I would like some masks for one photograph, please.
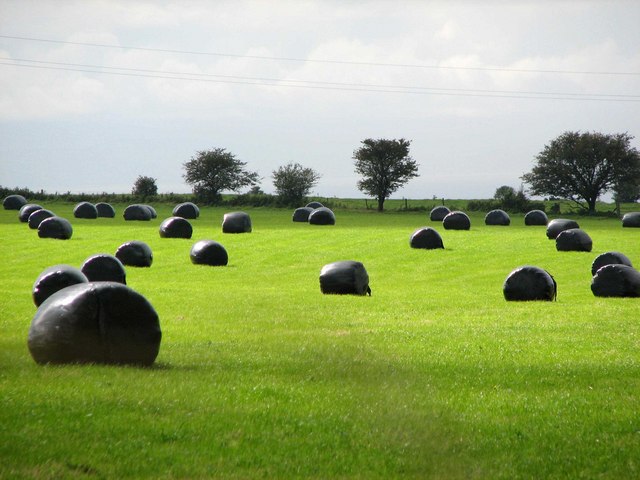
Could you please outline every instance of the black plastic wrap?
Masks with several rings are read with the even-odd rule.
[[[161,238],[179,238],[190,239],[193,233],[193,229],[189,221],[181,217],[169,217],[162,222],[159,228],[159,233]]]
[[[308,222],[309,215],[310,215],[313,210],[313,208],[309,207],[301,207],[296,209],[295,209],[292,216],[292,221],[295,222]]]
[[[578,223],[574,220],[566,219],[555,219],[550,221],[547,225],[546,234],[547,238],[551,240],[555,240],[558,235],[563,231],[570,229],[576,229],[580,228]]]
[[[559,251],[570,251],[591,252],[593,244],[590,236],[585,231],[578,228],[561,231],[556,238],[556,249]]]
[[[422,249],[444,249],[443,241],[439,233],[434,229],[430,227],[422,227],[413,232],[410,238],[410,244],[411,248]]]
[[[470,230],[471,224],[470,219],[466,213],[459,211],[453,211],[446,215],[443,220],[443,227],[448,230]]]
[[[631,266],[619,264],[609,264],[600,268],[592,278],[591,289],[595,296],[604,297],[640,297],[640,273]]]
[[[190,252],[191,263],[196,264],[214,266],[225,266],[228,262],[228,254],[224,246],[217,242],[212,240],[200,240],[193,245]]]
[[[124,220],[129,221],[150,221],[152,217],[150,209],[146,206],[138,204],[134,204],[126,207],[123,213]]]
[[[114,256],[109,254],[97,254],[87,258],[81,267],[82,273],[87,277],[90,282],[99,282],[106,281],[126,284],[126,271],[124,266],[121,261]]]
[[[499,209],[495,209],[487,213],[484,220],[486,225],[495,226],[510,226],[510,218],[508,214],[503,210]]]
[[[153,260],[153,256],[151,248],[145,242],[133,240],[120,245],[115,253],[115,256],[123,265],[137,267],[151,267]]]
[[[524,218],[525,225],[530,226],[546,226],[549,221],[547,216],[545,212],[541,210],[532,210],[527,212]]]
[[[433,221],[441,221],[451,212],[449,208],[445,206],[436,206],[431,210],[430,215],[430,220]]]
[[[111,204],[103,202],[100,202],[95,205],[98,215],[98,217],[110,218],[114,218],[115,216],[115,210]]]
[[[335,213],[326,207],[320,207],[313,210],[309,215],[308,220],[309,224],[316,225],[335,225],[336,221]]]
[[[27,223],[30,215],[36,211],[44,208],[40,205],[36,204],[25,204],[20,208],[18,216],[20,222]]]
[[[200,216],[200,211],[198,206],[191,202],[185,202],[179,204],[174,207],[172,214],[174,216],[181,217],[187,219],[196,219]]]
[[[84,283],[89,283],[87,277],[78,269],[69,265],[60,264],[45,269],[38,277],[34,283],[32,291],[33,300],[35,305],[39,306],[49,297],[58,291],[75,284]]]
[[[97,209],[95,205],[89,202],[79,202],[75,207],[73,213],[75,218],[86,219],[94,219],[98,218],[98,213]]]
[[[38,236],[41,238],[50,238],[66,240],[72,238],[73,230],[71,223],[64,218],[56,216],[52,216],[41,221],[38,227]]]
[[[28,224],[30,229],[37,230],[40,224],[43,220],[47,218],[53,217],[56,215],[52,211],[42,208],[35,211],[29,215],[28,220]]]
[[[241,211],[236,212],[232,212],[224,214],[222,225],[222,232],[235,234],[240,233],[250,233],[252,230],[252,224],[250,216],[246,213]]]
[[[627,256],[622,253],[614,251],[610,251],[601,254],[595,258],[592,264],[591,271],[592,277],[602,267],[606,265],[613,264],[619,264],[626,265],[631,267],[633,266],[631,260]]]
[[[307,204],[306,207],[313,209],[321,208],[325,206],[321,203],[316,201],[312,201]]]
[[[22,195],[12,194],[4,198],[3,202],[3,206],[5,210],[20,210],[23,206],[27,204],[27,200]]]
[[[532,266],[523,266],[517,268],[510,273],[506,279],[503,286],[503,293],[506,300],[511,301],[533,301],[537,300],[548,301],[552,301],[556,299],[557,293],[557,285],[554,278],[546,271],[538,267]]]
[[[371,295],[371,290],[369,286],[369,278],[363,263],[356,261],[338,261],[324,266],[321,270],[319,279],[322,294],[340,294]]]
[[[640,228],[640,212],[629,212],[624,215],[622,219],[622,226],[628,228]]]

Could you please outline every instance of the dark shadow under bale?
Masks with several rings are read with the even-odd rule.
[[[172,214],[174,216],[181,217],[187,219],[196,219],[199,217],[200,211],[198,206],[191,202],[185,202],[179,204],[174,207]]]
[[[109,254],[98,254],[90,257],[86,260],[81,267],[82,273],[87,277],[90,282],[99,282],[108,281],[126,284],[126,273],[125,268],[121,261],[114,256]]]
[[[546,234],[548,239],[555,240],[556,238],[562,231],[570,229],[577,229],[580,227],[576,221],[568,219],[555,219],[550,221],[547,225]]]
[[[38,227],[38,236],[41,238],[49,238],[65,240],[70,239],[73,233],[73,229],[71,223],[63,217],[54,216],[45,219],[41,221]]]
[[[557,293],[557,285],[554,278],[546,271],[538,267],[532,266],[522,266],[512,271],[505,280],[503,287],[503,292],[504,296],[507,301],[552,301],[556,299]]]
[[[126,207],[123,213],[124,220],[129,221],[150,221],[152,217],[150,209],[143,205],[138,204],[134,204]]]
[[[137,267],[151,267],[153,260],[153,256],[151,248],[145,243],[141,241],[132,241],[120,245],[115,253],[115,256],[123,265]]]
[[[442,239],[439,233],[434,229],[430,227],[422,227],[413,232],[410,238],[410,247],[418,249],[443,249],[444,247]]]
[[[22,195],[12,194],[4,198],[3,202],[3,206],[5,210],[20,210],[23,206],[27,204],[27,200]]]
[[[20,222],[27,223],[30,215],[36,211],[44,208],[40,205],[36,204],[27,204],[20,208],[18,216]]]
[[[484,220],[486,225],[495,226],[510,226],[510,218],[508,214],[503,210],[499,209],[495,209],[487,213]]]
[[[191,263],[196,264],[214,266],[225,266],[228,262],[228,254],[225,248],[219,243],[212,240],[202,240],[195,243],[192,247],[190,253]]]
[[[592,280],[591,289],[594,295],[600,297],[640,297],[640,273],[631,266],[619,264],[609,264],[598,269]]]
[[[321,208],[325,206],[321,203],[316,201],[312,201],[307,204],[306,207],[313,209]]]
[[[453,211],[445,216],[443,220],[443,227],[448,230],[470,230],[471,223],[470,219],[466,213],[459,211]]]
[[[371,290],[369,286],[369,278],[363,263],[356,261],[338,261],[324,266],[321,270],[319,279],[322,294],[338,294],[371,295]]]
[[[431,210],[430,215],[430,220],[433,221],[441,221],[451,212],[449,208],[445,206],[436,206]]]
[[[530,226],[546,226],[549,220],[545,212],[541,210],[532,210],[527,212],[524,218],[525,225]]]
[[[39,364],[93,363],[110,364],[128,364],[146,366],[153,364],[158,354],[162,335],[158,315],[152,306],[143,296],[123,284],[111,282],[98,282],[73,285],[57,292],[50,297],[40,306],[31,323],[28,336],[28,348],[35,361]]]
[[[177,238],[190,239],[193,233],[193,229],[189,221],[181,217],[169,217],[162,222],[159,228],[159,233],[161,238]]]
[[[578,228],[572,228],[574,229],[563,230],[556,238],[556,247],[557,251],[571,251],[590,252],[592,249],[592,240],[588,234],[585,231]]]
[[[89,202],[81,202],[76,205],[74,209],[73,214],[75,218],[84,219],[94,219],[98,218],[98,213],[97,209],[95,205]]]
[[[237,212],[232,212],[224,214],[222,225],[222,232],[234,234],[243,233],[250,233],[252,230],[252,225],[250,216],[244,212],[241,211]]]
[[[592,277],[602,267],[606,265],[613,264],[619,264],[626,265],[631,267],[633,266],[630,259],[624,254],[619,252],[612,251],[610,252],[606,252],[601,254],[595,258],[592,264],[591,271]]]
[[[44,219],[49,218],[55,216],[55,214],[49,210],[42,208],[35,211],[29,215],[28,220],[28,224],[30,229],[38,229],[39,225]]]
[[[320,207],[313,210],[310,214],[308,218],[309,224],[316,225],[335,225],[336,221],[335,213],[326,207]]]
[[[58,291],[75,284],[84,283],[89,283],[87,277],[77,268],[63,264],[50,267],[44,270],[38,277],[34,283],[32,291],[32,295],[34,303],[38,308],[45,300]]]
[[[294,210],[292,218],[293,223],[294,222],[308,222],[308,219],[310,214],[313,210],[313,208],[307,207],[301,207]]]
[[[115,216],[115,210],[111,204],[103,202],[100,202],[95,204],[98,215],[98,217],[109,218],[114,218]]]
[[[640,228],[640,212],[629,212],[624,215],[622,219],[622,226],[628,228]]]

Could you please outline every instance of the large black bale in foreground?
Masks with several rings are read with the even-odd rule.
[[[532,266],[523,266],[517,268],[510,273],[506,279],[503,286],[503,292],[504,296],[507,301],[534,301],[538,300],[547,301],[552,301],[556,299],[557,293],[557,285],[554,278],[546,271],[538,267]]]
[[[36,306],[40,306],[45,300],[58,291],[69,286],[81,283],[89,283],[87,277],[77,268],[67,265],[62,264],[50,267],[44,270],[38,277],[34,283],[32,291],[33,302]]]
[[[485,225],[496,226],[510,226],[510,218],[508,214],[503,210],[499,209],[495,209],[487,213],[485,217]]]
[[[532,210],[527,212],[524,218],[525,225],[530,226],[546,226],[549,220],[545,212],[541,210]]]
[[[622,219],[622,226],[629,228],[640,228],[640,212],[629,212],[624,215]]]
[[[433,221],[441,221],[451,212],[449,208],[445,206],[436,206],[431,210],[430,215],[430,220]]]
[[[186,202],[178,204],[174,208],[172,214],[174,216],[181,217],[187,219],[198,219],[200,212],[198,206],[191,202]]]
[[[35,211],[29,215],[28,220],[28,224],[30,229],[36,230],[44,219],[49,218],[55,216],[55,215],[52,211],[42,208]]]
[[[586,232],[578,228],[572,228],[574,229],[563,230],[556,238],[556,249],[559,251],[573,251],[590,252],[592,249],[592,240]]]
[[[126,284],[126,271],[121,261],[109,254],[98,254],[90,257],[86,260],[81,267],[81,271],[87,277],[90,282],[107,281]]]
[[[84,201],[86,202],[81,202],[76,205],[73,212],[75,218],[88,219],[94,219],[98,218],[98,212],[96,207],[94,204]]]
[[[40,364],[91,363],[151,365],[155,360],[160,349],[161,333],[158,315],[152,306],[143,296],[121,283],[108,282],[78,284],[60,290],[48,298],[39,308],[32,321],[28,336],[28,348],[35,361]]]
[[[26,204],[21,207],[18,215],[19,221],[23,223],[27,223],[30,215],[36,211],[44,208],[40,205],[36,204]]]
[[[595,258],[592,264],[591,271],[592,277],[602,267],[606,265],[613,264],[619,264],[626,265],[631,267],[633,266],[631,261],[625,254],[618,252],[612,251],[601,254]]]
[[[239,233],[250,233],[252,230],[252,225],[250,216],[245,212],[240,211],[236,212],[225,213],[223,217],[222,228],[223,233],[230,233],[234,234]]]
[[[439,233],[434,229],[430,227],[422,227],[413,232],[410,238],[410,247],[418,249],[443,249],[444,247],[442,239]]]
[[[310,214],[308,218],[309,224],[316,225],[335,225],[336,221],[335,215],[333,211],[326,207],[320,207],[313,210]]]
[[[152,215],[150,209],[143,205],[139,204],[133,204],[126,207],[123,213],[124,220],[129,221],[151,221]]]
[[[72,238],[73,230],[71,223],[64,218],[56,216],[52,216],[41,221],[38,227],[38,236],[41,238],[50,238],[66,240]]]
[[[190,239],[193,233],[193,229],[190,223],[185,219],[181,217],[169,217],[162,222],[159,228],[159,233],[161,238],[179,238]]]
[[[301,207],[296,209],[295,209],[292,216],[292,221],[295,222],[308,222],[309,215],[310,215],[313,210],[313,208],[309,207]]]
[[[604,297],[640,297],[640,273],[631,266],[619,264],[610,264],[602,267],[598,270],[592,280],[591,289],[595,296]]]
[[[27,204],[27,200],[22,195],[12,194],[4,198],[3,202],[3,206],[5,210],[20,210],[23,206]]]
[[[546,233],[547,237],[551,240],[555,240],[558,235],[564,230],[580,228],[578,223],[576,221],[568,219],[554,219],[549,222],[547,226]]]
[[[151,248],[145,242],[133,240],[120,245],[115,253],[115,256],[123,265],[137,267],[151,267],[153,260],[153,256]]]
[[[471,225],[470,219],[466,213],[459,211],[453,211],[445,216],[443,220],[443,227],[448,230],[469,230]]]
[[[371,295],[371,290],[369,286],[369,278],[363,263],[356,261],[338,261],[324,266],[321,270],[319,279],[322,294],[340,294]]]
[[[109,218],[114,218],[115,216],[115,210],[111,204],[103,202],[100,202],[95,205],[98,215],[98,217]]]
[[[225,248],[219,243],[212,240],[202,240],[195,243],[192,247],[190,253],[190,259],[193,264],[197,264],[213,266],[225,266],[228,262],[228,254]]]

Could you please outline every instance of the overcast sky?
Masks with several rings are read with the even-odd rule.
[[[0,185],[52,192],[129,192],[139,174],[156,178],[159,192],[189,192],[183,178],[183,164],[199,151],[224,147],[263,177],[261,188],[272,193],[272,171],[292,161],[313,168],[323,176],[312,193],[323,196],[364,197],[357,189],[352,156],[364,138],[403,138],[411,140],[411,155],[419,164],[420,176],[395,193],[393,198],[490,198],[500,185],[520,186],[520,176],[531,169],[535,157],[551,139],[569,130],[640,134],[640,1],[216,1],[58,1],[0,0]]]

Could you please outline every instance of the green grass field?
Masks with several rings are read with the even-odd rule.
[[[513,215],[510,227],[486,227],[482,215],[472,215],[471,231],[446,231],[423,213],[383,213],[337,210],[335,227],[292,223],[290,210],[250,209],[254,232],[240,235],[221,234],[222,209],[202,208],[192,240],[160,239],[157,228],[172,207],[157,205],[159,218],[150,222],[123,222],[120,204],[115,219],[73,220],[71,203],[45,205],[73,222],[74,236],[68,241],[43,239],[17,220],[17,211],[0,212],[0,478],[561,478],[640,478],[640,299],[595,298],[590,291],[590,264],[599,253],[617,249],[640,266],[640,229],[623,229],[619,220],[607,218],[578,218],[595,243],[592,253],[558,252],[541,227],[525,227],[522,216]],[[36,309],[30,297],[34,280],[48,266],[63,263],[79,267],[89,255],[114,252],[121,243],[135,239],[147,242],[154,252],[154,264],[148,269],[127,268],[127,284],[150,300],[160,316],[163,338],[158,359],[152,368],[88,365],[40,366],[32,360],[25,341]],[[505,302],[501,286],[511,270],[526,263],[547,269],[558,281],[558,302]],[[321,295],[318,278],[322,265],[347,258],[364,262],[370,277],[372,297]],[[220,241],[230,254],[228,267],[195,266],[188,261],[191,245],[202,238]],[[420,226],[434,226],[444,238],[445,250],[430,251],[409,249],[410,234]]]

